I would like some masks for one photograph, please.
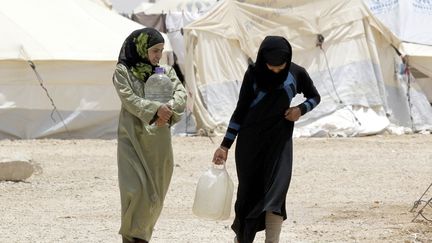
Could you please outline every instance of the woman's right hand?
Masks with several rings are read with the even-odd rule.
[[[157,127],[161,127],[165,126],[168,122],[167,121],[160,118],[157,118],[155,122],[155,124]]]
[[[217,165],[221,165],[222,164],[227,160],[228,152],[228,148],[224,147],[220,146],[222,147],[217,148],[215,152],[213,157],[213,161],[212,162]]]
[[[296,121],[300,118],[301,114],[301,111],[299,107],[291,107],[287,109],[284,115],[285,115],[285,119],[291,121],[295,122]]]

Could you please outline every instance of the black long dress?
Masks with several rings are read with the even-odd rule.
[[[284,220],[287,218],[285,201],[291,178],[292,168],[292,137],[294,122],[284,119],[284,113],[290,106],[292,98],[298,93],[303,93],[305,101],[298,106],[301,110],[302,115],[311,110],[320,102],[320,96],[306,71],[294,63],[290,63],[289,72],[284,82],[272,89],[260,89],[257,80],[252,71],[253,65],[249,67],[245,74],[236,108],[232,116],[225,136],[221,145],[229,148],[237,136],[235,155],[236,166],[239,183],[235,205],[235,217],[232,228],[235,232],[240,243],[253,242],[257,231],[265,230],[265,212],[269,211],[282,216]]]

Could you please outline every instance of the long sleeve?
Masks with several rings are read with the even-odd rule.
[[[144,123],[147,124],[152,120],[161,104],[160,102],[147,100],[135,93],[130,83],[130,75],[125,66],[121,64],[118,64],[113,76],[113,83],[115,87],[121,101],[122,105],[128,112],[137,117]]]
[[[297,70],[299,80],[297,82],[297,93],[302,93],[306,99],[304,102],[298,105],[301,111],[301,115],[303,115],[315,108],[320,102],[321,97],[313,83],[312,79],[309,76],[307,72],[304,68],[297,66],[298,68],[298,72]]]
[[[235,109],[231,117],[226,133],[222,142],[221,146],[228,148],[230,148],[234,141],[236,137],[247,114],[251,104],[255,96],[255,93],[253,87],[253,80],[250,73],[250,69],[245,73],[239,95],[239,98]]]
[[[169,103],[171,103],[173,111],[173,114],[171,120],[171,124],[178,123],[176,122],[180,121],[184,111],[185,110],[187,95],[186,91],[183,85],[180,81],[173,67],[168,67],[166,73],[168,77],[172,80],[174,89],[173,98]]]

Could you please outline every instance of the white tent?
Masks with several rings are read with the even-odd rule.
[[[418,70],[419,75],[415,75],[417,81],[426,93],[430,102],[432,103],[432,29],[429,24],[432,23],[432,3],[429,1],[410,1],[402,0],[384,1],[364,0],[367,5],[373,14],[397,36],[402,40],[402,49],[407,58],[409,66]]]
[[[148,9],[152,7],[154,4],[155,3],[147,2],[141,2],[137,7],[133,9],[133,13],[137,13],[144,12]]]
[[[174,12],[204,12],[217,2],[217,0],[159,0],[152,6],[146,9],[145,12],[147,14],[156,14]]]
[[[432,120],[432,110],[423,92],[412,86],[409,91],[416,97],[411,110],[406,97],[405,75],[396,74],[401,60],[392,46],[399,48],[400,40],[375,18],[361,0],[321,0],[311,1],[301,0],[279,1],[249,0],[238,1],[226,0],[214,8],[200,19],[192,23],[184,28],[186,48],[186,84],[190,94],[189,104],[193,109],[198,129],[207,134],[224,131],[235,105],[248,58],[255,59],[260,42],[267,35],[284,35],[293,46],[293,61],[305,67],[314,81],[322,97],[322,102],[314,111],[303,117],[296,125],[295,136],[350,136],[375,134],[389,128],[391,124],[417,130],[431,129]],[[319,34],[325,37],[322,50],[315,45]],[[301,101],[301,97],[296,97],[294,104]]]
[[[98,4],[103,7],[107,8],[111,10],[113,10],[113,5],[110,0],[90,0]]]
[[[51,137],[68,138],[72,137],[83,138],[116,137],[116,133],[120,103],[112,84],[112,76],[122,42],[135,29],[144,27],[88,0],[40,0],[36,1],[26,0],[0,0],[0,33],[2,37],[0,41],[0,115],[0,138],[36,138]],[[53,105],[39,82],[39,78],[30,66],[28,61],[32,61],[41,80],[57,109],[53,112]],[[166,37],[166,51],[172,50]]]

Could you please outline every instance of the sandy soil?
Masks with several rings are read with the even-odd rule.
[[[409,210],[432,181],[432,135],[405,135],[401,136],[375,136],[359,138],[299,138],[294,141],[294,168],[293,177],[287,200],[288,219],[284,223],[280,242],[432,242],[432,223],[421,219],[411,222],[414,216]],[[116,152],[116,140],[1,140],[0,145],[0,157],[11,157],[22,156],[30,158],[36,167],[36,172],[24,182],[0,182],[0,242],[122,242],[118,232],[120,217],[120,207],[117,177]],[[187,242],[232,242],[233,234],[230,228],[233,212],[229,220],[214,221],[197,218],[191,211],[197,182],[202,173],[209,168],[212,154],[221,138],[213,138],[214,143],[207,137],[174,137],[175,168],[172,182],[161,217],[156,227],[152,241],[156,243]],[[237,184],[232,151],[227,166],[235,184]],[[263,233],[259,232],[255,242],[264,242]],[[432,217],[432,207],[427,207],[424,213]],[[432,191],[426,197],[432,197]]]

